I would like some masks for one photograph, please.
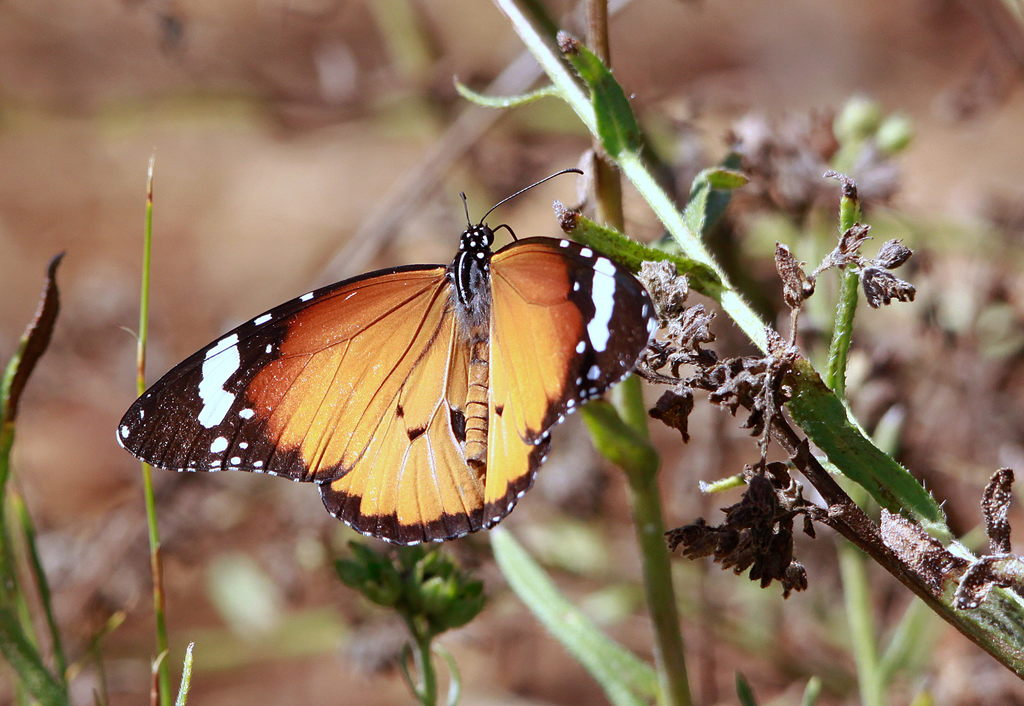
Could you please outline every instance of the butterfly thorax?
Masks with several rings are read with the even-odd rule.
[[[470,331],[486,328],[489,320],[491,299],[490,286],[490,275],[491,245],[494,239],[494,231],[486,224],[477,224],[466,229],[461,235],[459,249],[449,269],[451,279],[455,294],[455,302],[458,313]]]

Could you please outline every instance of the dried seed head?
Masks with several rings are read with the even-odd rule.
[[[803,263],[795,259],[788,247],[780,243],[776,243],[775,256],[775,263],[777,271],[783,283],[783,289],[785,304],[791,309],[799,309],[803,301],[813,295],[815,286],[814,280],[808,277],[802,268]]]
[[[913,301],[917,291],[913,285],[896,277],[888,271],[874,266],[866,266],[860,272],[860,278],[862,287],[869,305],[874,308],[890,304],[893,299],[904,302]]]
[[[579,52],[579,41],[567,32],[563,31],[559,31],[556,36],[556,40],[559,50],[564,54],[575,54]]]
[[[802,591],[807,589],[808,584],[806,568],[799,562],[794,561],[786,567],[784,575],[781,581],[784,589],[783,597],[788,598],[791,591]]]
[[[665,391],[656,404],[649,412],[650,416],[679,431],[684,442],[689,442],[688,425],[688,417],[694,406],[694,397],[691,389],[681,385],[673,390]]]
[[[841,235],[837,250],[840,255],[851,257],[857,255],[861,246],[870,238],[869,232],[871,228],[868,224],[855,223]]]
[[[851,177],[832,169],[827,169],[823,175],[824,178],[832,178],[840,181],[842,188],[842,195],[847,198],[856,200],[858,197],[857,184]]]
[[[993,587],[1011,588],[1020,593],[1024,588],[1024,562],[1020,557],[1010,554],[984,556],[972,563],[963,576],[954,596],[954,607],[960,610],[967,610],[977,608]]]
[[[745,467],[743,475],[748,486],[738,503],[722,509],[726,519],[721,526],[709,526],[702,517],[693,523],[666,533],[671,550],[682,545],[684,556],[693,559],[710,556],[724,568],[739,574],[749,569],[749,578],[766,588],[773,581],[781,582],[786,598],[792,590],[803,590],[807,587],[806,570],[793,558],[793,519],[800,514],[805,516],[805,532],[811,515],[821,510],[803,499],[798,486],[791,479],[784,463],[759,463]]]
[[[668,323],[682,316],[685,309],[685,302],[688,295],[688,282],[685,276],[678,275],[675,265],[669,261],[647,261],[642,263],[638,278],[644,285],[652,299],[663,323]]]
[[[996,472],[989,481],[983,493],[982,508],[986,523],[986,529],[990,542],[990,551],[994,554],[1007,554],[1011,552],[1010,527],[1008,520],[1008,513],[1012,498],[1011,488],[1014,478],[1013,471],[1007,467]]]
[[[874,260],[877,265],[886,269],[893,269],[897,268],[907,261],[912,256],[912,251],[901,243],[903,242],[899,238],[885,242]]]
[[[561,201],[555,200],[552,205],[556,218],[558,219],[560,228],[567,234],[572,234],[577,228],[581,214],[577,211],[566,207]]]

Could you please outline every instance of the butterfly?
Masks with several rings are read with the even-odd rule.
[[[548,451],[550,428],[628,374],[658,327],[654,307],[644,288],[624,267],[572,241],[540,237],[518,239],[507,225],[490,228],[485,221],[490,212],[525,189],[498,203],[474,226],[469,217],[453,261],[447,265],[406,265],[368,273],[303,294],[241,324],[172,368],[133,403],[121,420],[116,435],[122,447],[153,466],[180,471],[242,470],[316,483],[327,511],[363,534],[402,544],[448,540],[490,527],[505,517],[529,488]],[[493,253],[490,249],[500,228],[507,228],[514,241]]]

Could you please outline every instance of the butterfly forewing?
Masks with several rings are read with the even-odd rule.
[[[173,368],[132,405],[122,419],[118,433],[120,443],[139,458],[159,467],[178,470],[215,471],[228,468],[276,474],[303,481],[335,478],[352,458],[337,451],[342,440],[352,450],[365,438],[365,427],[343,418],[345,410],[367,412],[352,406],[353,395],[331,396],[355,386],[362,376],[386,373],[382,355],[371,348],[389,341],[388,330],[399,322],[413,320],[447,292],[445,268],[416,266],[373,273],[309,293],[246,322]]]
[[[626,270],[589,249],[565,240],[533,238],[518,241],[496,253],[491,260],[492,311],[490,332],[491,366],[488,467],[485,499],[487,523],[494,523],[510,511],[516,500],[528,487],[547,450],[547,431],[586,400],[598,395],[630,372],[657,325],[647,292]]]

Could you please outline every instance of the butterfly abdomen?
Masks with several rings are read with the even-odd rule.
[[[476,336],[471,348],[469,367],[469,379],[466,410],[466,439],[465,454],[467,462],[479,472],[486,466],[487,450],[489,379],[489,342],[486,335]]]

